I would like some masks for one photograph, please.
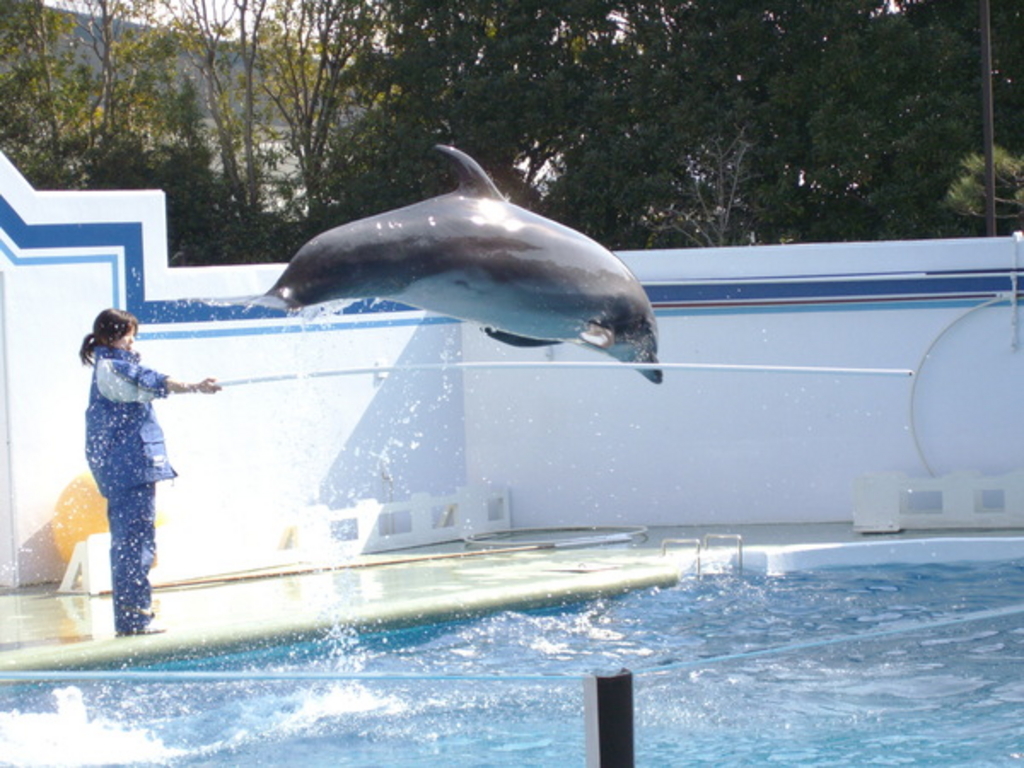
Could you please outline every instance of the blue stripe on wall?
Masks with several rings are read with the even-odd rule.
[[[905,300],[911,298],[986,297],[1013,290],[1010,272],[965,275],[960,273],[938,273],[924,276],[888,277],[865,275],[860,278],[752,282],[742,281],[673,284],[647,286],[646,290],[653,304],[660,307],[790,302],[795,303],[853,301]]]
[[[88,232],[80,241],[76,236],[82,225],[27,225],[4,198],[0,195],[0,228],[19,249],[44,248],[50,249],[91,247],[106,248],[116,244],[104,238],[99,238],[99,242],[94,241],[95,232]],[[118,263],[119,253],[113,248],[109,254],[65,255],[25,258],[20,257],[0,241],[0,251],[14,266],[52,266],[72,264],[108,264],[111,271],[112,291],[111,302],[117,305],[121,291]]]

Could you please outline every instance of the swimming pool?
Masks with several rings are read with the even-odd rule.
[[[498,613],[487,618],[377,634],[338,630],[326,641],[265,649],[182,665],[165,665],[130,674],[103,673],[6,686],[0,693],[0,760],[16,765],[157,764],[175,765],[508,766],[581,765],[585,762],[582,677],[596,671],[634,670],[637,765],[1014,765],[1024,759],[1024,724],[1019,715],[1024,689],[1024,561],[970,565],[890,566],[802,573],[713,577],[555,610]],[[70,753],[56,745],[56,738],[76,745]]]

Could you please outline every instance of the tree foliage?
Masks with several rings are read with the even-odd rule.
[[[0,0],[0,147],[36,186],[64,188],[158,187],[166,190],[174,264],[285,260],[304,239],[329,226],[445,191],[453,181],[431,145],[451,142],[475,156],[513,200],[579,229],[613,248],[942,237],[982,234],[981,222],[953,198],[971,197],[969,158],[981,150],[979,29],[975,7],[943,0],[712,0],[676,4],[659,0],[260,0],[75,0],[75,14],[55,11],[38,0]],[[996,135],[1010,159],[1024,154],[1024,47],[1024,10],[1010,2],[992,7]],[[1009,201],[1020,189],[1012,174],[1003,196]],[[1018,212],[1001,226],[1021,226]]]
[[[79,160],[89,119],[84,78],[78,69],[70,35],[73,29],[73,20],[46,7],[41,1],[0,0],[0,95],[4,108],[0,113],[0,145],[29,178],[44,186],[79,186],[83,182]]]
[[[1017,231],[1024,230],[1024,155],[1015,156],[998,146],[993,150],[993,163],[995,186],[995,218],[1009,220]],[[950,187],[946,199],[951,208],[957,212],[968,216],[981,217],[986,216],[985,175],[985,158],[983,154],[976,153],[968,156],[961,163],[961,174]]]

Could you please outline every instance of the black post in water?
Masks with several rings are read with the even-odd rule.
[[[633,676],[629,670],[623,669],[619,673],[609,676],[594,675],[585,679],[584,686],[587,756],[587,768],[635,768],[634,748]]]

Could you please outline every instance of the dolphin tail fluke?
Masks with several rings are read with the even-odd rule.
[[[210,297],[190,298],[183,301],[214,307],[247,307],[256,305],[261,296],[245,295],[247,296],[219,297]]]
[[[198,300],[213,306],[238,306],[251,308],[256,307],[284,312],[292,312],[302,307],[302,305],[276,287],[263,294]]]
[[[264,301],[264,295],[248,295],[231,297],[193,297],[175,300],[170,315],[183,320],[202,319],[200,320],[215,320],[248,319],[277,317],[291,310],[286,305]]]
[[[289,312],[297,310],[302,306],[299,303],[271,291],[265,294],[259,296],[251,297],[249,303],[252,306],[257,306],[277,310]]]
[[[259,307],[281,311],[292,311],[298,308],[297,304],[274,294],[260,294],[243,296],[189,299],[189,301],[217,307]]]

